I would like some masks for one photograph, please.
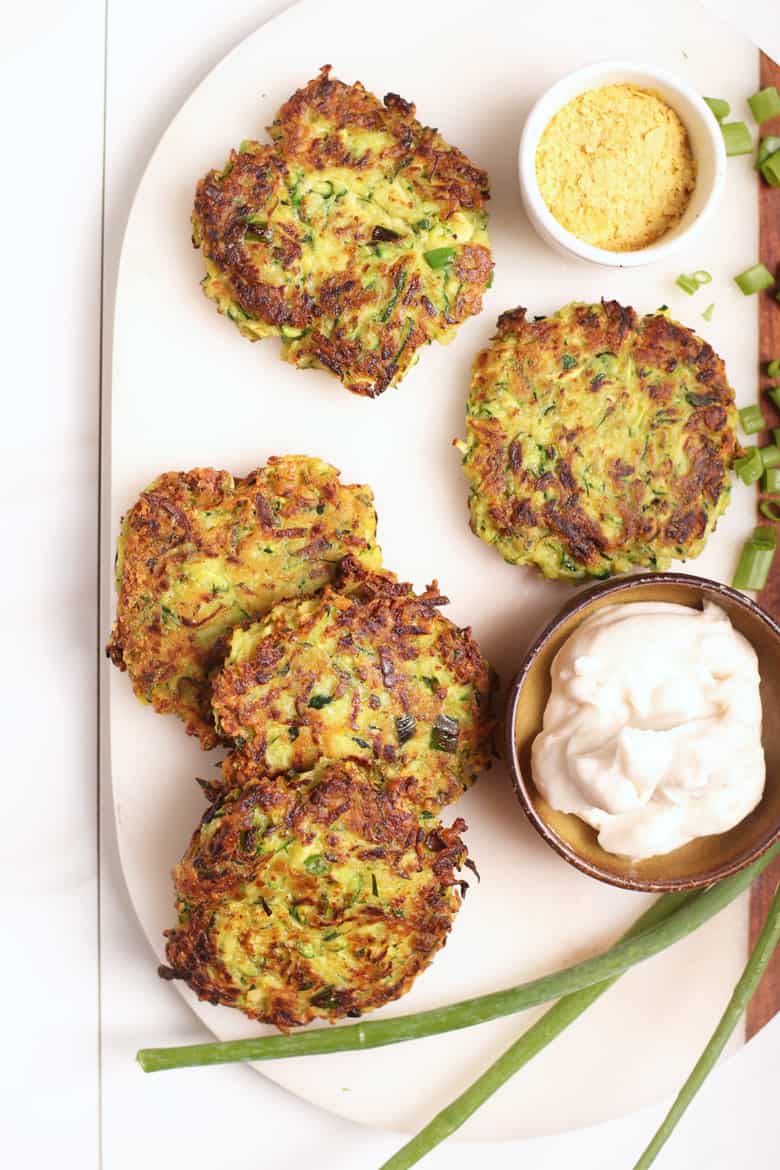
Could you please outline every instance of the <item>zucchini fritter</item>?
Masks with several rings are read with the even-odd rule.
[[[323,761],[293,788],[282,780],[255,780],[226,794],[207,810],[184,858],[174,871],[180,925],[167,932],[167,968],[160,969],[163,977],[184,979],[200,999],[237,1007],[251,1017],[284,1028],[319,1019],[362,1014],[404,994],[444,942],[462,898],[455,872],[467,859],[459,834],[466,826],[460,819],[448,830],[381,789],[381,780],[369,765]]]
[[[193,242],[202,249],[207,271],[202,283],[205,292],[249,340],[281,335],[283,359],[298,366],[328,368],[353,392],[374,397],[402,379],[421,346],[433,340],[449,341],[464,320],[478,312],[493,269],[486,227],[487,176],[435,131],[416,122],[414,105],[391,93],[381,103],[359,83],[349,86],[329,77],[328,66],[283,105],[269,131],[274,145],[245,140],[221,171],[211,171],[198,183],[193,216]]]
[[[550,317],[528,321],[522,308],[501,315],[495,340],[476,358],[468,404],[466,443],[458,443],[470,489],[471,529],[514,564],[535,564],[546,577],[605,577],[638,566],[666,569],[673,558],[697,557],[729,501],[731,467],[739,451],[736,407],[723,362],[705,341],[661,312],[642,317],[612,301],[594,305],[571,304]]]
[[[117,553],[117,615],[107,653],[120,669],[128,671],[137,695],[163,713],[174,712],[185,721],[188,733],[198,735],[205,749],[218,743],[210,708],[211,686],[209,676],[223,661],[232,629],[264,614],[279,601],[314,594],[332,578],[343,557],[349,553],[371,568],[382,562],[375,540],[376,517],[369,487],[342,484],[335,468],[317,459],[301,456],[270,458],[268,465],[239,480],[226,471],[207,469],[162,474],[149,486],[123,520]]]
[[[222,768],[228,782],[249,765],[268,774],[309,771],[321,756],[333,759],[360,758],[381,765],[389,786],[420,806],[435,810],[457,798],[490,763],[492,722],[490,710],[492,675],[468,629],[460,629],[437,609],[447,602],[434,583],[420,596],[388,575],[367,572],[354,558],[346,558],[334,584],[316,598],[279,604],[259,623],[234,631],[225,665],[213,680],[213,705],[216,727],[238,747]]]

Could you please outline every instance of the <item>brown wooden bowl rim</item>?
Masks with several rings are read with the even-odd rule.
[[[676,572],[647,572],[599,582],[576,593],[557,613],[534,638],[508,691],[506,705],[505,740],[507,761],[515,792],[529,821],[542,838],[567,862],[589,876],[613,886],[638,892],[660,892],[689,891],[712,884],[736,873],[756,860],[780,838],[780,821],[750,849],[730,862],[726,862],[700,874],[678,878],[642,879],[610,872],[584,858],[552,829],[535,808],[520,767],[515,731],[517,711],[525,681],[539,654],[550,638],[562,624],[587,607],[597,597],[647,585],[674,584],[699,590],[704,598],[709,594],[724,596],[752,614],[767,627],[772,637],[777,640],[780,654],[780,627],[761,606],[737,590],[720,582],[696,575]]]

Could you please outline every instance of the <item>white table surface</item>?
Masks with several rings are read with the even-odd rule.
[[[0,907],[0,989],[5,1010],[0,1075],[0,1135],[3,1165],[24,1170],[48,1167],[117,1170],[187,1166],[189,1170],[375,1170],[399,1143],[399,1137],[351,1125],[309,1107],[242,1066],[144,1076],[132,1060],[140,1044],[196,1042],[204,1030],[177,995],[162,983],[126,896],[115,848],[107,775],[99,785],[97,738],[98,669],[107,628],[97,628],[99,430],[101,382],[107,394],[111,305],[122,232],[135,187],[155,142],[190,91],[234,44],[287,5],[283,0],[48,0],[0,5],[0,123],[4,167],[0,195],[5,259],[2,286],[5,425],[0,434],[5,505],[2,522],[6,598],[2,622],[7,736]],[[658,1163],[666,1170],[777,1170],[780,1146],[776,1088],[780,1081],[780,1017],[714,1075]],[[430,1155],[424,1166],[463,1170],[477,1162],[503,1168],[628,1170],[663,1113],[661,1105],[617,1122],[551,1139],[497,1144],[454,1142]],[[780,60],[778,0],[707,0]],[[366,1],[367,34],[392,11]],[[500,0],[486,0],[479,13],[500,20]],[[641,1056],[626,1046],[626,1075]],[[727,78],[727,60],[716,69]]]

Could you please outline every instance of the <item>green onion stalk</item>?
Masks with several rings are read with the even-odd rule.
[[[739,896],[780,852],[780,841],[749,866],[686,899],[667,919],[644,927],[641,933],[624,938],[604,953],[530,982],[442,1007],[395,1018],[362,1022],[340,1027],[326,1027],[303,1032],[184,1046],[142,1049],[136,1056],[144,1072],[245,1061],[260,1061],[368,1049],[465,1028],[549,1002],[613,978],[688,936]]]
[[[616,979],[611,979],[566,997],[553,1006],[468,1088],[383,1165],[379,1170],[408,1170],[457,1129],[493,1094],[613,985]],[[777,892],[764,928],[718,1027],[663,1123],[633,1170],[647,1170],[714,1065],[754,992],[780,937],[780,892]],[[691,895],[668,895],[654,904],[637,922],[624,938],[640,936],[642,930],[668,919],[680,910],[680,905],[674,898],[690,899]]]
[[[780,940],[780,887],[778,885],[764,926],[723,1015],[703,1052],[676,1098],[669,1112],[632,1170],[648,1170],[715,1065],[735,1027],[745,1011]]]
[[[466,1090],[438,1114],[416,1135],[383,1165],[379,1170],[407,1170],[459,1128],[491,1096],[537,1054],[573,1023],[602,995],[616,982],[619,975],[561,998]],[[642,915],[623,938],[628,939],[641,935],[642,931],[664,922],[679,910],[682,904],[695,895],[688,894],[670,894],[661,898]]]

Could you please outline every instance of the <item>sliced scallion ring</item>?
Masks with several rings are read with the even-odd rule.
[[[780,94],[775,86],[768,86],[758,91],[747,99],[749,105],[755,121],[760,124],[780,114]]]
[[[758,448],[754,447],[748,447],[744,456],[735,460],[734,469],[746,487],[757,482],[763,473],[764,467]]]
[[[707,307],[702,314],[703,319],[707,321],[711,321],[715,308],[715,304],[711,302]]]
[[[773,444],[760,449],[759,452],[764,469],[770,468],[774,468],[780,465],[780,448]]]
[[[780,358],[776,358],[769,361],[766,368],[767,375],[772,378],[780,377]]]
[[[757,263],[733,278],[744,295],[751,295],[771,287],[774,283],[774,278],[770,272],[763,263]]]
[[[713,280],[711,273],[705,270],[698,270],[691,274],[681,273],[676,280],[676,284],[689,295],[693,295],[700,287],[711,282]]]
[[[755,168],[760,169],[763,163],[773,154],[780,149],[780,136],[772,135],[764,137],[760,140],[756,159]]]
[[[780,504],[776,501],[764,500],[759,503],[759,510],[762,516],[774,523],[780,523]]]
[[[734,156],[751,153],[753,146],[751,134],[745,122],[739,122],[721,123],[721,130],[724,140],[727,156]]]
[[[771,466],[766,470],[762,484],[762,489],[769,494],[780,494],[780,467],[776,466]]]
[[[753,404],[739,410],[739,418],[742,429],[746,435],[754,434],[764,430],[765,424],[761,410],[758,405]]]
[[[760,172],[770,187],[780,187],[780,148],[767,158],[760,168]]]
[[[704,97],[704,101],[710,109],[718,122],[723,122],[729,115],[731,111],[730,105],[725,99]]]
[[[777,537],[775,531],[771,528],[764,526],[757,526],[754,530],[753,536],[750,538],[751,542],[760,547],[771,549],[772,551],[776,550]]]
[[[693,295],[698,289],[698,284],[694,281],[692,277],[681,273],[677,278],[675,283],[685,292],[689,295]]]

